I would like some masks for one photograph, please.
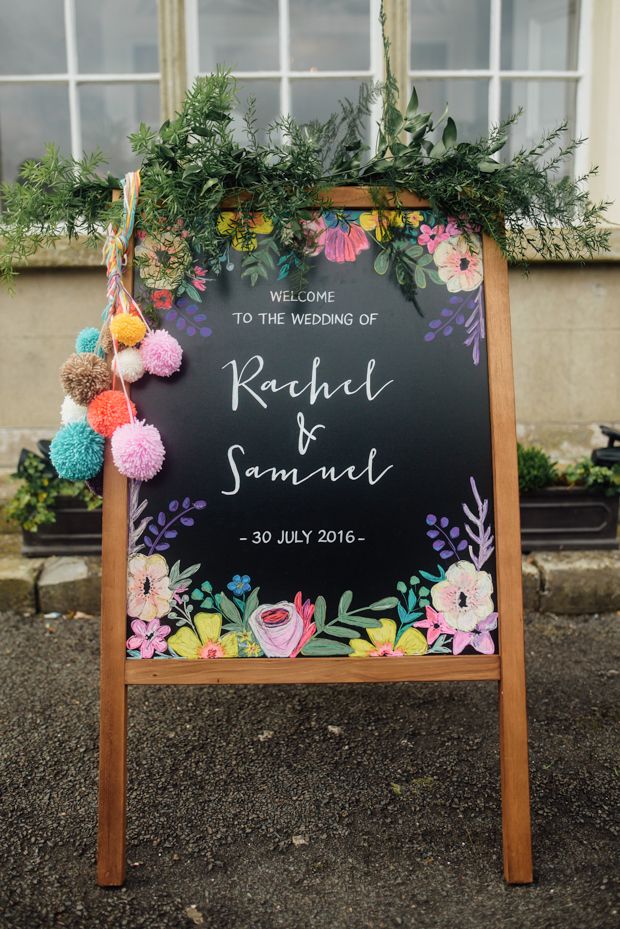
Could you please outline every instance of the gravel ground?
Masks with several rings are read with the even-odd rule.
[[[48,927],[190,929],[194,925],[223,929],[375,929],[400,926],[421,929],[608,929],[619,927],[618,868],[619,623],[616,615],[585,617],[533,616],[527,626],[533,816],[537,883],[529,887],[507,887],[502,880],[497,738],[496,687],[489,683],[307,687],[134,688],[130,690],[128,868],[126,888],[106,891],[95,886],[97,715],[97,621],[0,616],[1,642],[0,772],[2,829],[0,836],[1,929]]]

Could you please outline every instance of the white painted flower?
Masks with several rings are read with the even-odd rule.
[[[493,583],[490,574],[484,571],[477,571],[472,562],[460,561],[448,567],[445,579],[434,585],[431,590],[431,597],[434,609],[443,615],[448,624],[458,630],[466,632],[472,631],[479,622],[491,614],[494,608],[492,599]]]
[[[172,592],[169,585],[169,572],[166,560],[159,554],[148,555],[136,554],[130,558],[128,566],[128,595],[127,610],[130,617],[142,620],[147,623],[168,613]]]
[[[440,278],[446,285],[449,292],[473,291],[481,284],[483,276],[482,257],[478,240],[472,237],[469,243],[465,236],[459,236],[440,243],[436,248],[433,255],[434,260]]]

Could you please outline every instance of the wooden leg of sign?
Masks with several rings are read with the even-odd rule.
[[[114,467],[108,440],[104,468],[101,630],[100,651],[100,708],[99,815],[97,869],[97,881],[100,886],[121,886],[125,878],[127,701],[127,688],[124,675],[126,624],[127,528],[127,482]]]
[[[533,879],[528,761],[521,559],[515,413],[507,266],[496,244],[484,237],[484,284],[488,338],[488,353],[493,459],[500,653],[499,707],[504,869],[506,882],[518,884],[530,883]]]

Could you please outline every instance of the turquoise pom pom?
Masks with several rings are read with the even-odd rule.
[[[95,352],[101,357],[105,356],[104,350],[100,346],[96,348],[99,337],[99,330],[94,327],[87,327],[80,331],[76,339],[75,348],[77,353]]]
[[[89,480],[96,476],[103,466],[104,450],[104,438],[95,432],[86,421],[78,421],[69,423],[61,428],[53,438],[50,448],[50,456],[52,463],[60,478],[67,480]]]

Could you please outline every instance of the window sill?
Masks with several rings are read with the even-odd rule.
[[[102,268],[103,263],[100,249],[89,248],[84,241],[59,239],[55,248],[42,248],[25,263],[20,263],[16,266],[21,270],[28,269],[65,269],[88,268]],[[611,263],[620,262],[620,227],[610,227],[610,251],[596,256],[586,263]],[[577,260],[565,260],[557,262],[550,262],[540,258],[532,249],[527,256],[528,260],[534,264],[554,264],[579,265]]]

